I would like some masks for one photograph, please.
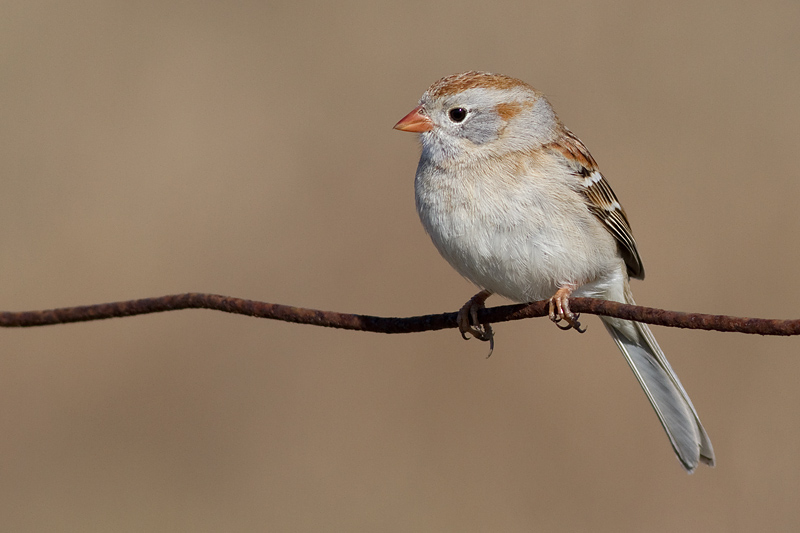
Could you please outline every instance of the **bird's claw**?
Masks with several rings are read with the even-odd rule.
[[[494,335],[493,330],[490,324],[481,324],[478,319],[478,312],[485,308],[485,300],[492,294],[487,291],[481,291],[464,304],[459,311],[457,319],[460,333],[463,339],[470,340],[468,334],[479,340],[490,343],[490,351],[487,357],[491,356],[494,348]]]
[[[561,287],[549,301],[549,317],[560,329],[565,330],[574,329],[580,333],[584,333],[586,330],[579,321],[580,314],[572,313],[569,307],[569,297],[573,289],[570,287]],[[566,322],[565,326],[561,324],[562,320]]]

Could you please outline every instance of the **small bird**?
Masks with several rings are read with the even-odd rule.
[[[644,279],[644,270],[626,213],[584,144],[562,124],[544,95],[523,81],[499,74],[471,71],[444,77],[429,87],[415,108],[394,126],[397,130],[420,133],[422,152],[415,178],[416,205],[422,224],[440,253],[456,271],[482,289],[463,306],[457,317],[461,334],[493,342],[492,327],[480,325],[476,315],[490,295],[495,293],[520,303],[549,299],[549,318],[562,328],[583,331],[577,316],[569,310],[569,297],[594,297],[634,305],[629,278]],[[691,474],[700,462],[714,466],[713,447],[688,396],[648,327],[642,323],[600,316],[603,323],[622,352],[656,412],[683,467]]]

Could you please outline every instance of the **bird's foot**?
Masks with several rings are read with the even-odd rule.
[[[569,306],[569,297],[575,288],[570,286],[566,286],[558,289],[556,293],[549,301],[549,317],[560,329],[565,330],[574,329],[580,333],[584,333],[586,329],[581,327],[579,320],[580,314],[575,314],[570,311]],[[564,325],[559,323],[563,321],[567,323]]]
[[[484,290],[478,293],[465,303],[459,311],[457,318],[460,334],[465,340],[469,340],[468,334],[482,341],[486,341],[490,342],[490,351],[488,356],[491,356],[494,346],[494,336],[492,328],[490,324],[481,324],[478,319],[478,311],[485,309],[485,302],[492,292]]]

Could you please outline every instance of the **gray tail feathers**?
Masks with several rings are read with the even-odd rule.
[[[687,394],[649,329],[645,324],[608,317],[600,317],[622,352],[655,410],[681,463],[690,474],[700,462],[713,466],[715,461],[712,445]],[[625,298],[627,304],[635,304],[626,283]]]

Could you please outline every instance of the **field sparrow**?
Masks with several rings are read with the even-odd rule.
[[[477,311],[492,292],[521,303],[549,299],[551,320],[582,331],[576,315],[569,311],[569,297],[587,296],[634,304],[628,278],[644,278],[644,271],[625,212],[584,144],[562,124],[543,94],[522,81],[502,75],[470,71],[439,79],[422,96],[417,107],[395,125],[397,130],[421,133],[422,152],[415,178],[416,206],[423,225],[441,255],[462,275],[483,289],[466,303],[459,314],[460,331],[484,340],[492,340],[492,328],[478,324]],[[648,327],[641,323],[600,316],[639,381],[656,412],[682,465],[690,474],[700,462],[713,465],[715,452],[690,400]]]

